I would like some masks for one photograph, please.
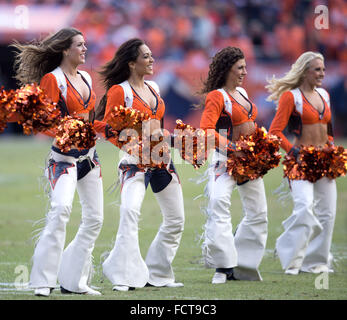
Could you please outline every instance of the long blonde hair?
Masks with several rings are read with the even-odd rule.
[[[20,44],[19,42],[15,41],[11,46],[16,49],[14,66],[15,72],[15,77],[20,85],[23,85],[34,82],[39,83],[42,77],[47,73],[52,71],[61,64],[63,57],[63,51],[67,49],[71,46],[73,37],[77,35],[83,35],[80,31],[74,28],[64,28],[52,35],[37,43]]]
[[[310,51],[309,51],[302,54],[295,62],[291,67],[290,71],[286,73],[284,77],[277,79],[273,75],[272,79],[268,80],[269,85],[264,86],[270,94],[266,100],[269,101],[275,101],[277,104],[281,95],[286,91],[291,90],[298,87],[302,84],[303,78],[305,72],[308,68],[311,61],[317,58],[321,59],[324,63],[324,58],[322,54]]]

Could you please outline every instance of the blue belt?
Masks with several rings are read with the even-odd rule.
[[[67,152],[63,152],[58,148],[54,146],[53,145],[51,149],[53,150],[53,151],[62,155],[69,156],[71,156],[78,159],[81,155],[82,156],[86,155],[89,151],[91,149],[81,149],[83,150],[71,149],[71,150]]]

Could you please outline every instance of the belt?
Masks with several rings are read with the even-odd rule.
[[[54,146],[53,145],[51,149],[55,152],[62,155],[67,156],[73,157],[79,160],[76,160],[80,162],[88,158],[88,154],[90,150],[91,149],[81,149],[83,150],[71,149],[71,150],[67,152],[63,152],[58,148]]]

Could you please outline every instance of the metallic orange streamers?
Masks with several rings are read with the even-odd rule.
[[[280,145],[280,140],[277,136],[268,134],[265,128],[256,127],[256,131],[252,134],[247,136],[241,136],[239,140],[235,142],[237,151],[241,151],[242,155],[238,156],[233,153],[229,155],[226,165],[228,174],[233,176],[239,184],[248,180],[253,180],[263,176],[271,169],[276,167],[280,164],[281,154],[279,153]]]
[[[22,118],[17,122],[23,126],[23,132],[27,135],[51,129],[57,126],[60,120],[60,111],[56,104],[51,102],[40,87],[34,84],[27,84],[16,91],[16,96],[15,100],[16,106],[16,112],[20,114]]]
[[[170,146],[164,141],[164,137],[160,134],[157,138],[144,130],[143,126],[146,122],[151,120],[149,115],[134,109],[128,108],[121,106],[115,106],[111,112],[111,116],[107,122],[111,127],[115,142],[117,146],[138,159],[138,163],[137,165],[140,169],[149,168],[163,168],[169,163],[170,157]]]
[[[16,114],[18,123],[23,126],[23,132],[27,135],[51,129],[58,125],[60,118],[60,111],[54,102],[53,104],[40,87],[35,84],[27,84],[19,89],[6,91],[1,89],[0,96],[0,132],[2,132],[6,126],[6,124],[12,115]]]
[[[62,152],[68,152],[73,146],[80,150],[83,149],[87,149],[91,148],[95,146],[96,140],[96,134],[95,130],[93,126],[89,121],[85,121],[84,119],[79,117],[75,118],[69,116],[65,116],[61,121],[57,129],[56,137],[57,145]]]
[[[323,147],[305,146],[301,146],[297,159],[293,156],[286,155],[284,161],[283,161],[284,177],[287,177],[291,180],[307,180],[313,183],[325,176],[331,179],[335,179],[340,176],[345,176],[347,172],[347,149],[341,146],[335,146],[331,144],[327,144]]]
[[[0,133],[3,132],[9,119],[16,111],[16,107],[15,100],[16,94],[14,90],[11,90],[7,91],[2,88],[0,88]]]
[[[208,156],[209,146],[210,145],[207,140],[207,136],[206,132],[202,129],[197,129],[193,127],[188,124],[183,123],[179,118],[176,122],[175,134],[176,132],[175,141],[175,145],[179,147],[180,155],[184,160],[193,165],[194,168],[198,168],[202,166],[205,162]],[[211,146],[214,147],[214,143],[212,142]],[[214,141],[214,134],[212,138]]]

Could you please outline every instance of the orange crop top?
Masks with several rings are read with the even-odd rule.
[[[295,109],[294,97],[291,91],[286,91],[280,97],[276,114],[270,126],[269,133],[276,135],[282,139],[281,147],[288,153],[293,146],[285,136],[283,132],[287,125],[289,126],[289,131],[297,136],[301,135],[302,124],[303,125],[319,123],[328,124],[328,130],[329,140],[332,141],[331,114],[330,108],[322,96],[321,98],[324,104],[323,112],[319,114],[318,110],[313,107],[302,93],[302,115]]]
[[[215,133],[217,141],[219,141],[219,144],[224,145],[228,144],[228,142],[232,140],[232,126],[236,126],[246,122],[254,122],[256,118],[257,114],[257,109],[256,105],[252,103],[245,97],[244,98],[252,105],[249,111],[230,95],[228,94],[232,104],[232,108],[231,113],[225,106],[223,94],[217,90],[213,90],[207,94],[205,102],[205,108],[202,115],[200,123],[200,127],[205,130],[212,129],[216,131]],[[227,130],[227,137],[222,136],[217,132],[222,129]]]
[[[51,73],[48,73],[41,78],[40,86],[51,99],[59,105],[61,109],[62,109],[62,104],[66,105],[67,110],[64,111],[62,110],[62,114],[63,116],[67,113],[72,116],[79,114],[88,113],[92,110],[94,110],[96,100],[96,96],[94,92],[87,81],[82,77],[82,78],[87,85],[89,89],[89,98],[85,102],[80,94],[73,86],[70,82],[66,76],[67,88],[67,92],[66,99],[60,94],[60,90],[55,76]]]
[[[146,113],[153,119],[161,120],[163,118],[165,111],[165,105],[163,99],[156,93],[154,89],[147,84],[150,89],[156,98],[156,107],[152,110],[150,106],[136,93],[134,89],[132,89],[133,93],[133,99],[132,108],[140,111]],[[126,106],[124,98],[124,93],[123,88],[119,85],[114,85],[108,90],[107,97],[107,102],[105,110],[104,121],[105,123],[109,119],[112,108],[116,106]]]
[[[156,99],[156,105],[154,109],[153,109],[138,95],[134,89],[132,89],[133,95],[133,99],[132,108],[138,110],[147,114],[153,119],[162,120],[165,112],[165,105],[163,100],[157,93],[150,85],[146,83]],[[107,91],[107,103],[106,103],[104,119],[100,122],[96,122],[98,127],[97,131],[101,131],[101,127],[103,123],[105,129],[107,121],[111,115],[112,108],[116,106],[126,106],[125,101],[123,88],[119,85],[114,85]],[[107,140],[116,145],[117,145],[112,137]]]
[[[74,116],[79,114],[88,113],[95,108],[96,96],[94,92],[87,81],[81,74],[82,78],[87,85],[89,89],[89,96],[87,101],[83,101],[83,99],[79,92],[77,91],[66,77],[67,87],[67,92],[66,99],[62,96],[57,81],[55,77],[52,73],[46,73],[42,78],[40,82],[40,88],[44,90],[44,92],[52,101],[56,103],[60,109],[62,116],[69,115]],[[55,130],[49,130],[42,133],[51,137],[55,137]],[[19,115],[15,114],[8,122],[17,122],[19,119]]]

